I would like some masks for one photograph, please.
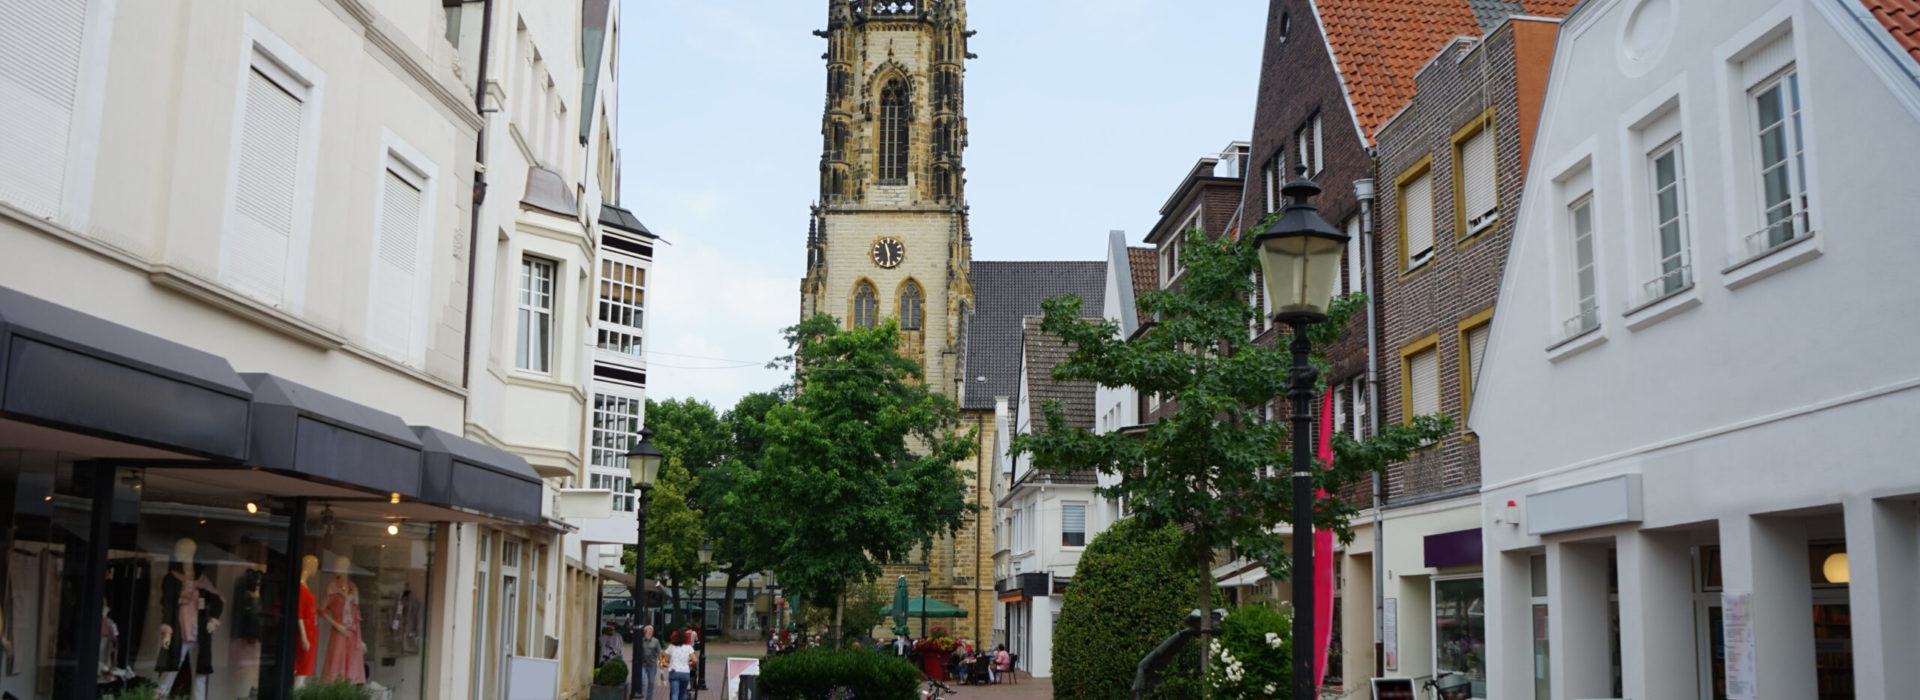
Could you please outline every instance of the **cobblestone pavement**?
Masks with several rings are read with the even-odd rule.
[[[1050,679],[1022,676],[1017,684],[1006,683],[982,686],[952,686],[957,693],[951,696],[955,700],[971,700],[975,698],[992,698],[996,700],[1049,700],[1052,696]],[[725,700],[724,696],[726,659],[730,657],[759,659],[764,655],[764,645],[757,643],[731,644],[713,643],[709,645],[710,660],[707,665],[707,691],[700,693],[701,700]],[[664,683],[652,700],[667,700],[667,692]],[[632,645],[626,646],[627,657],[631,659]]]

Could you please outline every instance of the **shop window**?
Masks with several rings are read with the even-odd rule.
[[[1478,576],[1469,578],[1435,579],[1432,585],[1435,655],[1434,664],[1436,680],[1443,674],[1456,674],[1441,682],[1466,680],[1473,698],[1487,698],[1485,612],[1483,580]]]
[[[344,680],[368,688],[378,697],[400,700],[418,700],[425,697],[428,593],[434,554],[434,525],[413,523],[388,516],[380,503],[316,504],[308,507],[301,574],[303,590],[298,608],[301,624],[315,631],[310,663],[296,656],[296,671],[312,671],[306,682]],[[244,691],[236,695],[214,694],[208,697],[246,697]]]

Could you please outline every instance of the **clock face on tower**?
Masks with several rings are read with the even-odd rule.
[[[870,257],[874,264],[882,268],[893,269],[904,261],[905,249],[903,243],[897,238],[888,236],[876,239],[870,249]]]

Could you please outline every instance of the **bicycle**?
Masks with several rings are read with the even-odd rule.
[[[1429,691],[1428,696],[1436,700],[1470,700],[1472,691],[1471,681],[1462,674],[1457,672],[1441,671],[1424,682],[1421,687]]]
[[[951,695],[958,695],[957,691],[939,680],[927,679],[922,685],[920,696],[923,700],[941,700]]]

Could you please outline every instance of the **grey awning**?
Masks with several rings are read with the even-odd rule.
[[[556,172],[536,166],[530,166],[528,172],[526,189],[521,202],[523,206],[538,209],[557,215],[576,219],[580,215],[575,200],[574,193],[563,176]]]
[[[400,417],[271,375],[250,373],[241,375],[253,389],[252,417],[247,461],[251,466],[294,472],[373,492],[417,498],[421,484],[422,458],[421,442]]]
[[[413,430],[423,446],[424,454],[419,499],[425,502],[527,523],[542,522],[543,481],[523,458],[487,445],[426,426],[413,426]]]
[[[223,358],[0,286],[0,416],[210,458],[237,460],[246,457],[249,387]]]
[[[634,214],[623,208],[608,204],[602,204],[599,221],[604,226],[614,228],[625,232],[652,238],[659,238],[640,222]]]

